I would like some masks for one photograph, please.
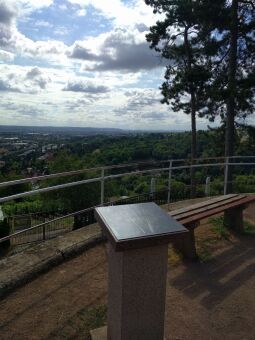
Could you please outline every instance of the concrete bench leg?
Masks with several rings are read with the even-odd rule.
[[[237,232],[243,233],[244,232],[243,215],[243,211],[244,207],[236,207],[238,208],[226,210],[224,213],[224,225],[229,228],[234,230]]]
[[[181,252],[184,258],[184,259],[193,260],[197,259],[198,256],[197,255],[195,243],[194,229],[200,224],[198,223],[196,223],[189,226],[187,226],[187,228],[189,231],[189,233],[187,233],[180,237],[180,239],[174,242],[174,248],[175,248],[180,252]]]

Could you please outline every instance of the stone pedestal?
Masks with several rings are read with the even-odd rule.
[[[108,292],[108,319],[107,340],[164,340],[164,320],[168,251],[168,242],[188,232],[185,228],[154,203],[137,204],[109,207],[102,207],[96,208],[95,213],[97,219],[109,239],[108,250],[109,273]]]
[[[164,322],[165,302],[168,249],[168,245],[166,244],[154,247],[130,250],[122,252],[115,252],[110,243],[108,249],[109,272],[108,295],[108,340],[138,340],[142,339],[151,340],[163,340],[164,334]]]

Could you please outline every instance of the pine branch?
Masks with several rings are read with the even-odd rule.
[[[243,0],[239,2],[241,3],[250,5],[253,9],[254,11],[255,9],[255,1],[253,0]]]

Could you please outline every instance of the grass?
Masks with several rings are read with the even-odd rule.
[[[231,235],[228,230],[224,225],[223,216],[213,217],[208,219],[208,228],[202,225],[200,231],[196,236],[197,250],[198,257],[201,263],[205,263],[211,260],[213,257],[214,252],[217,248],[220,241],[225,241],[230,239]]]
[[[230,234],[225,225],[224,224],[224,217],[222,216],[218,216],[209,219],[210,223],[213,225],[212,230],[216,235],[217,235],[218,239],[223,240],[229,240],[230,236]]]
[[[248,221],[244,221],[244,230],[245,234],[254,235],[255,235],[255,225]]]
[[[206,247],[202,247],[197,251],[198,255],[198,260],[199,258],[200,262],[205,263],[211,260],[213,255],[211,251]]]
[[[177,251],[171,244],[168,248],[168,263],[172,265],[176,265],[180,263],[182,259],[182,254],[178,252]]]
[[[90,330],[92,330],[106,325],[107,317],[107,309],[105,305],[99,305],[95,306],[87,307],[80,310],[68,320],[65,321],[64,326],[57,329],[49,335],[49,339],[55,340],[60,339],[70,340],[71,339],[78,339],[91,340],[90,334]]]
[[[107,309],[105,305],[101,305],[87,310],[85,314],[83,315],[84,327],[89,331],[103,326],[106,325],[107,315]]]

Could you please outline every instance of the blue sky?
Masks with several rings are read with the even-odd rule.
[[[145,38],[148,29],[157,19],[150,8],[141,0],[8,0],[0,0],[0,124],[35,125],[113,127],[135,129],[168,129],[173,130],[190,129],[190,117],[180,112],[175,114],[168,106],[160,104],[161,95],[158,88],[163,80],[164,68],[163,63],[154,51],[150,50]],[[208,122],[200,119],[197,125],[201,128],[205,128]]]

